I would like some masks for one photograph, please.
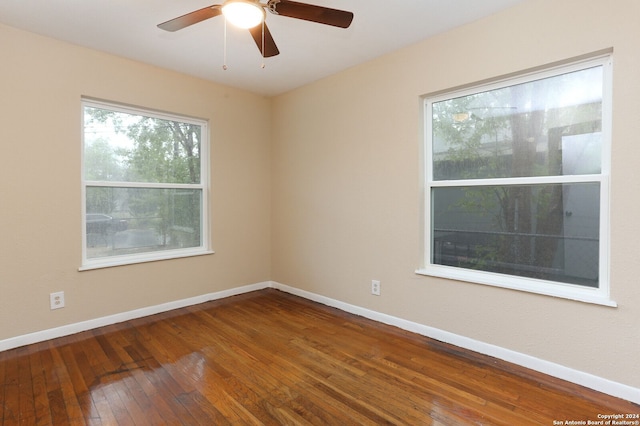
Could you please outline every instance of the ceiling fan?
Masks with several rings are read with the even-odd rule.
[[[197,23],[222,14],[233,24],[249,30],[263,57],[272,57],[280,53],[271,34],[265,22],[266,16],[266,10],[273,14],[288,17],[344,28],[349,28],[354,16],[352,12],[345,11],[309,4],[286,0],[270,0],[265,4],[257,0],[227,0],[222,4],[212,5],[186,14],[162,23],[157,26],[161,29],[173,32]]]

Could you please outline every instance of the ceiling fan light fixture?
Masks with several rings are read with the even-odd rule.
[[[265,12],[262,6],[254,1],[248,0],[227,0],[222,7],[222,12],[224,16],[229,22],[235,26],[246,29],[254,27],[264,21],[265,17]]]

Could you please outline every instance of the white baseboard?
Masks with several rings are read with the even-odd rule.
[[[272,281],[267,281],[171,302],[89,320],[6,339],[0,341],[0,351],[11,349],[80,332],[172,310],[267,288],[273,288],[367,318],[390,325],[466,349],[500,359],[617,397],[640,404],[640,389],[636,388],[524,354],[424,325],[374,311]]]
[[[61,337],[96,328],[156,314],[180,308],[194,305],[266,288],[271,287],[271,282],[262,282],[213,293],[198,296],[134,310],[89,320],[19,336],[3,340],[0,340],[0,351],[6,350]]]
[[[640,389],[606,379],[558,364],[504,348],[428,326],[370,310],[272,281],[271,287],[354,314],[409,331],[466,349],[493,357],[561,379],[610,395],[629,401],[640,404]]]

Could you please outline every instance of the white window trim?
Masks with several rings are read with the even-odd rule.
[[[83,271],[125,265],[205,255],[215,253],[210,247],[209,214],[209,188],[210,176],[209,137],[208,120],[195,118],[177,114],[161,112],[145,108],[126,106],[121,104],[88,98],[81,98],[81,197],[82,239],[82,262],[78,270]],[[154,118],[177,121],[201,126],[200,167],[200,184],[183,184],[161,183],[106,181],[87,181],[85,177],[84,156],[84,107],[92,107],[135,115],[142,115]],[[202,192],[201,205],[201,245],[197,247],[132,254],[111,256],[99,258],[87,258],[86,210],[86,188],[95,186],[129,188],[198,189]]]
[[[542,71],[538,70],[523,73],[517,77],[502,78],[490,83],[477,84],[460,90],[455,90],[424,96],[423,100],[424,114],[423,156],[422,161],[424,174],[422,183],[423,227],[423,249],[422,264],[415,272],[419,274],[516,290],[612,307],[618,306],[610,295],[610,174],[612,122],[612,55],[606,54],[587,59],[583,59],[550,67]],[[478,179],[447,181],[433,181],[431,114],[433,103],[475,93],[518,84],[559,74],[588,68],[594,66],[603,66],[602,132],[603,136],[601,175],[584,175],[495,179]],[[599,287],[595,288],[517,276],[440,265],[431,263],[431,188],[450,186],[453,182],[457,186],[482,186],[508,183],[513,184],[575,183],[578,182],[600,183]]]

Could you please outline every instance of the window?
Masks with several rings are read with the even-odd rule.
[[[208,138],[207,122],[201,120],[85,99],[83,103],[83,264],[81,269],[87,269],[209,253],[207,232]]]
[[[419,273],[616,306],[609,298],[608,265],[608,205],[611,93],[611,60],[609,56],[578,62],[425,99],[425,261]]]

